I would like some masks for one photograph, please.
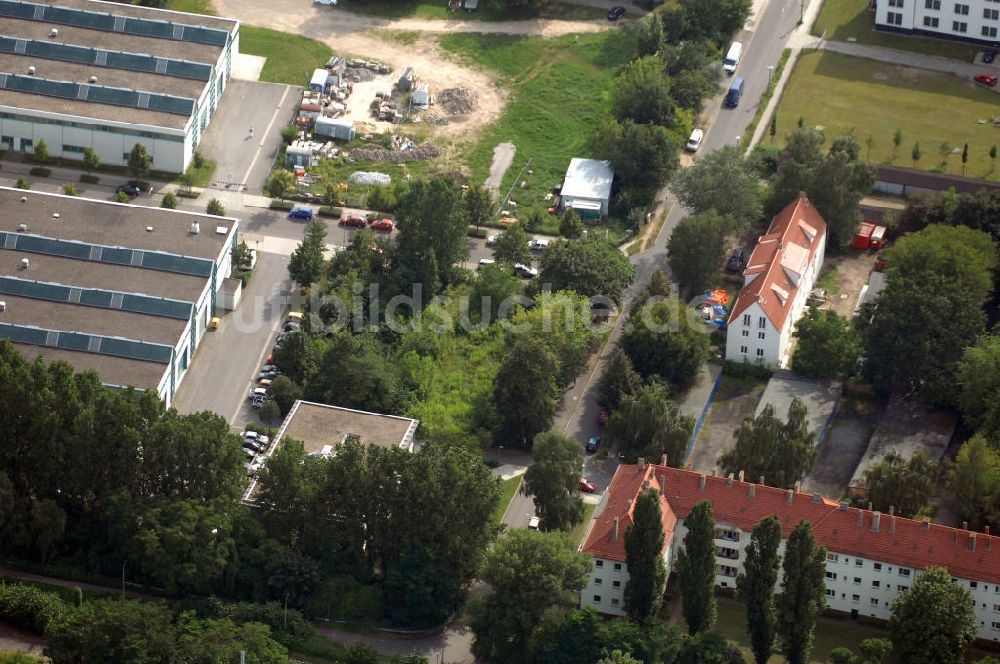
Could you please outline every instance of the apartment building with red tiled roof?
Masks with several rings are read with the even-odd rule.
[[[595,526],[618,516],[620,525],[628,506],[645,482],[660,493],[665,516],[665,556],[669,571],[686,534],[684,520],[694,505],[705,500],[711,501],[716,522],[717,586],[732,589],[744,563],[744,552],[755,524],[772,513],[780,519],[785,538],[800,520],[810,520],[817,544],[827,548],[826,599],[828,608],[855,617],[861,616],[889,620],[892,603],[927,567],[946,567],[954,579],[974,596],[978,639],[1000,642],[1000,539],[987,532],[979,533],[875,511],[858,509],[814,494],[780,489],[734,477],[722,477],[654,464],[640,463],[621,465],[594,515],[592,528],[582,551],[598,557],[617,551],[607,540],[610,533]],[[605,610],[606,583],[593,584],[598,567],[583,592],[580,603],[617,616],[621,612]],[[628,577],[623,556],[623,567],[614,578],[623,589]]]
[[[825,221],[805,195],[801,195],[773,218],[767,233],[759,238],[743,272],[743,286],[732,307],[728,323],[726,360],[761,364],[773,367],[785,365],[795,323],[801,315],[821,269],[825,253],[827,230]]]

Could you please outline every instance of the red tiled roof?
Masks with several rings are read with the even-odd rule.
[[[759,238],[745,269],[744,275],[758,275],[751,282],[742,288],[732,308],[730,321],[735,321],[752,303],[757,302],[777,330],[782,329],[795,297],[797,286],[788,273],[788,260],[805,255],[805,266],[810,265],[820,240],[826,235],[826,224],[821,215],[805,196],[801,195],[773,218],[767,233]]]
[[[653,471],[654,466],[648,463],[642,471],[637,465],[619,465],[607,493],[607,503],[601,513],[597,516],[585,543],[580,550],[595,557],[616,561],[626,562],[624,534],[633,523],[632,514],[636,498],[644,488],[644,481],[649,481],[649,487],[659,494],[663,528],[665,536],[664,549],[671,543],[677,519],[660,490],[661,485]],[[614,518],[619,518],[618,537],[614,537]]]
[[[839,503],[828,499],[762,485],[754,485],[754,498],[749,495],[751,484],[716,476],[705,476],[705,491],[699,491],[701,473],[656,465],[654,474],[666,483],[665,497],[677,518],[684,519],[697,502],[711,500],[716,521],[734,526],[747,533],[763,518],[774,513],[780,518],[785,538],[801,519],[811,521],[817,545],[825,546],[832,552],[857,556],[916,569],[925,569],[931,566],[946,567],[952,576],[1000,584],[1000,541],[996,536],[881,514],[877,531],[872,529],[876,512],[852,508],[842,509]]]

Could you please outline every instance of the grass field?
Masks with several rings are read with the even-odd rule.
[[[568,20],[606,19],[607,11],[600,8],[559,2],[555,2],[543,8],[528,8],[511,11],[497,11],[481,0],[479,9],[470,12],[465,10],[449,11],[446,0],[401,0],[390,3],[361,0],[340,0],[337,7],[354,13],[391,18],[406,18],[485,21],[520,20],[538,18],[546,18]],[[181,0],[188,2],[199,0]]]
[[[526,206],[544,210],[547,204],[542,198],[550,188],[561,183],[571,157],[591,157],[589,144],[600,123],[610,116],[610,92],[615,74],[634,55],[634,43],[619,31],[552,38],[460,34],[441,36],[441,46],[464,61],[496,71],[500,76],[499,84],[509,91],[508,105],[500,119],[488,128],[469,153],[468,162],[475,180],[482,181],[488,174],[494,148],[499,142],[510,141],[516,145],[516,155],[503,180],[501,195],[506,193],[530,158],[532,163],[520,178],[528,184],[517,188],[513,196],[518,203],[518,217],[524,217]]]
[[[493,513],[491,519],[493,523],[497,524],[501,523],[503,516],[509,505],[520,484],[522,477],[520,476],[503,481],[501,488],[501,499]]]
[[[938,39],[881,32],[874,29],[874,20],[875,12],[868,10],[868,0],[826,0],[821,12],[812,28],[812,33],[818,37],[826,30],[828,39],[843,41],[853,38],[861,43],[946,57],[971,62],[980,48],[972,45]]]
[[[969,157],[966,174],[971,177],[998,179],[988,154],[991,146],[1000,142],[1000,135],[990,121],[997,113],[1000,96],[953,75],[896,66],[830,52],[814,52],[800,56],[777,110],[779,132],[786,133],[802,118],[806,127],[823,126],[828,143],[842,134],[853,134],[861,145],[862,157],[868,158],[868,136],[874,141],[870,156],[872,162],[890,164],[959,174],[963,172],[960,154],[950,154],[945,165],[941,145],[953,146],[960,153],[964,144],[969,144]],[[898,156],[894,155],[893,138],[898,128],[903,139]],[[915,142],[920,144],[921,159],[915,162],[910,158]]]
[[[170,0],[165,7],[171,10],[185,12],[215,15],[216,13],[211,4],[211,0]]]
[[[332,49],[324,43],[296,35],[260,27],[243,24],[241,28],[240,51],[247,54],[266,57],[267,61],[261,74],[260,81],[282,83],[301,86],[307,84],[313,71],[327,62],[333,53]]]
[[[585,502],[584,507],[583,520],[578,524],[569,532],[569,536],[574,543],[583,544],[583,539],[587,532],[594,512],[597,506],[597,504]]]

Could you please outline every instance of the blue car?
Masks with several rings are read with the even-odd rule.
[[[307,220],[313,220],[313,211],[308,207],[294,207],[288,214],[288,218],[293,218]]]

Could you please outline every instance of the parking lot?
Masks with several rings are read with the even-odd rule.
[[[750,379],[738,379],[728,375],[724,375],[700,432],[687,462],[687,468],[702,472],[719,472],[718,460],[720,456],[734,445],[736,432],[745,418],[753,416],[761,396],[767,384]]]
[[[824,439],[828,425],[836,407],[840,390],[839,383],[832,383],[828,381],[818,381],[798,376],[786,371],[776,371],[768,382],[755,411],[755,416],[760,414],[766,405],[771,404],[778,419],[786,420],[792,401],[797,398],[806,407],[808,414],[807,419],[809,430],[816,433],[816,441],[819,445]]]
[[[882,402],[868,398],[846,396],[841,398],[836,414],[821,448],[813,472],[806,478],[803,487],[806,492],[818,492],[829,498],[836,499],[845,495],[849,482],[865,452],[872,434],[881,415],[884,406]]]

